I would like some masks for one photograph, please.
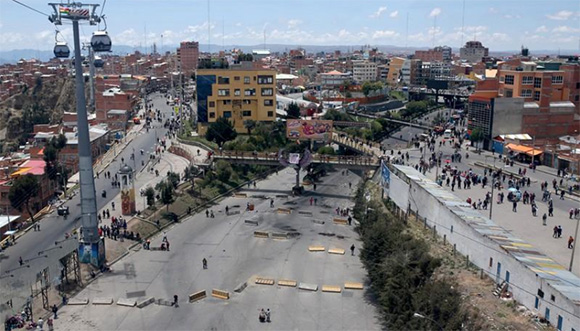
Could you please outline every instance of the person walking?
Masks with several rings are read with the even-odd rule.
[[[513,203],[512,210],[513,212],[517,212],[517,203],[515,200]]]
[[[172,306],[176,307],[176,309],[179,305],[178,304],[178,296],[176,293],[173,297],[173,301]]]
[[[553,217],[553,208],[551,205],[548,209],[548,216]]]
[[[52,304],[54,305],[52,306],[51,310],[54,315],[54,319],[55,319],[59,318],[57,317],[58,307],[57,308],[56,304]]]
[[[558,232],[558,227],[556,226],[554,226],[553,231],[553,238],[557,238]]]
[[[202,261],[203,269],[207,269],[208,268],[207,263],[206,257],[205,259],[204,257]]]
[[[545,212],[542,217],[542,221],[544,226],[548,225],[547,224],[547,216]]]
[[[568,243],[568,248],[570,249],[574,248],[573,247],[574,238],[571,236],[569,236]]]
[[[350,248],[351,252],[351,256],[354,256],[355,246],[353,243],[352,246]]]
[[[24,263],[23,259],[21,258],[23,257],[19,257],[19,264],[21,267]]]
[[[562,229],[561,225],[558,225],[558,232],[557,237],[560,238],[562,234]]]

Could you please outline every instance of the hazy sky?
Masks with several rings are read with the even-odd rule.
[[[428,47],[439,44],[460,47],[462,42],[476,38],[493,51],[516,50],[525,45],[531,49],[571,49],[579,53],[580,41],[580,0],[511,0],[495,1],[465,0],[464,20],[462,24],[463,0],[410,0],[388,1],[358,0],[291,0],[210,0],[210,43],[220,45],[224,44],[251,45],[262,44],[266,34],[266,43],[309,45],[386,45]],[[208,38],[208,0],[107,0],[104,10],[113,44],[135,46],[156,43],[163,46],[174,45],[183,40],[194,40],[206,45]],[[55,27],[43,16],[8,0],[0,0],[0,50],[29,48],[45,50],[53,48]],[[45,13],[51,13],[51,9],[44,0],[21,0],[20,1]],[[58,26],[67,42],[72,45],[72,30],[70,25]],[[85,39],[89,38],[96,27],[86,25],[81,28]]]

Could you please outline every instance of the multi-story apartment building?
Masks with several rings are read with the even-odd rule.
[[[481,62],[483,58],[489,56],[489,49],[483,46],[481,42],[477,41],[467,41],[464,47],[460,48],[460,56],[461,60],[464,60],[468,62],[475,63]]]
[[[400,81],[401,77],[401,73],[402,67],[405,62],[405,59],[400,57],[393,57],[388,64],[387,84],[391,85],[392,86],[396,86]]]
[[[539,66],[534,62],[513,59],[499,64],[496,76],[479,82],[475,92],[469,99],[469,121],[468,129],[480,128],[486,135],[485,147],[491,148],[491,140],[499,134],[526,133],[536,138],[536,144],[541,145],[553,141],[564,135],[574,135],[580,126],[580,69],[580,65],[576,63],[560,63],[556,66],[550,66],[551,70],[544,70],[545,66]]]
[[[353,60],[353,78],[357,83],[361,84],[366,81],[377,81],[377,65],[375,62],[371,62],[364,60]]]
[[[225,69],[199,69],[196,76],[197,88],[197,109],[198,131],[203,134],[207,130],[207,126],[221,117],[227,118],[232,121],[236,131],[243,133],[247,131],[244,126],[244,120],[253,120],[263,122],[272,122],[276,120],[276,72],[272,70],[242,69],[231,70]]]
[[[180,46],[177,50],[177,57],[178,61],[181,65],[181,70],[188,76],[192,74],[197,68],[199,59],[199,42],[194,42],[184,41],[180,43]]]

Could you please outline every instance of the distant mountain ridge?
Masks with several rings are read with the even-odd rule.
[[[265,48],[273,52],[286,52],[292,49],[303,48],[308,52],[316,53],[319,52],[333,52],[336,50],[343,52],[347,52],[361,49],[366,46],[360,45],[307,45],[275,44],[266,44]],[[15,63],[22,59],[30,59],[35,58],[42,61],[46,61],[52,58],[53,54],[52,50],[17,49],[19,50],[0,51],[0,64],[9,63]],[[244,52],[250,52],[253,50],[264,48],[264,44],[254,45],[223,45],[211,44],[209,48],[207,44],[200,44],[200,51],[203,52],[210,50],[214,52],[222,50],[240,49]],[[414,53],[415,50],[423,50],[430,47],[403,47],[391,45],[372,45],[369,47],[376,48],[387,53]],[[118,55],[124,55],[132,53],[137,50],[143,53],[147,53],[152,52],[152,47],[135,47],[124,45],[113,45],[112,53]],[[578,54],[578,50],[562,50],[558,51],[552,50],[534,50],[530,50],[532,55],[548,55],[567,54]],[[511,51],[490,51],[490,55],[499,56],[508,56],[514,54],[519,54],[519,50]],[[162,49],[158,47],[158,52],[175,51],[178,45],[173,46],[164,46]],[[459,52],[459,48],[452,48],[455,53]]]

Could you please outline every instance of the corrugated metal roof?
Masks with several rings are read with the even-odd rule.
[[[455,214],[461,218],[476,231],[488,238],[497,244],[497,249],[506,251],[510,255],[522,263],[539,277],[550,281],[550,285],[557,289],[561,294],[580,305],[580,278],[572,273],[549,257],[540,252],[537,248],[521,239],[514,236],[510,232],[494,223],[493,221],[472,208],[468,203],[463,201],[448,191],[442,188],[430,179],[426,177],[412,167],[397,165],[393,166],[399,170],[431,194]]]

